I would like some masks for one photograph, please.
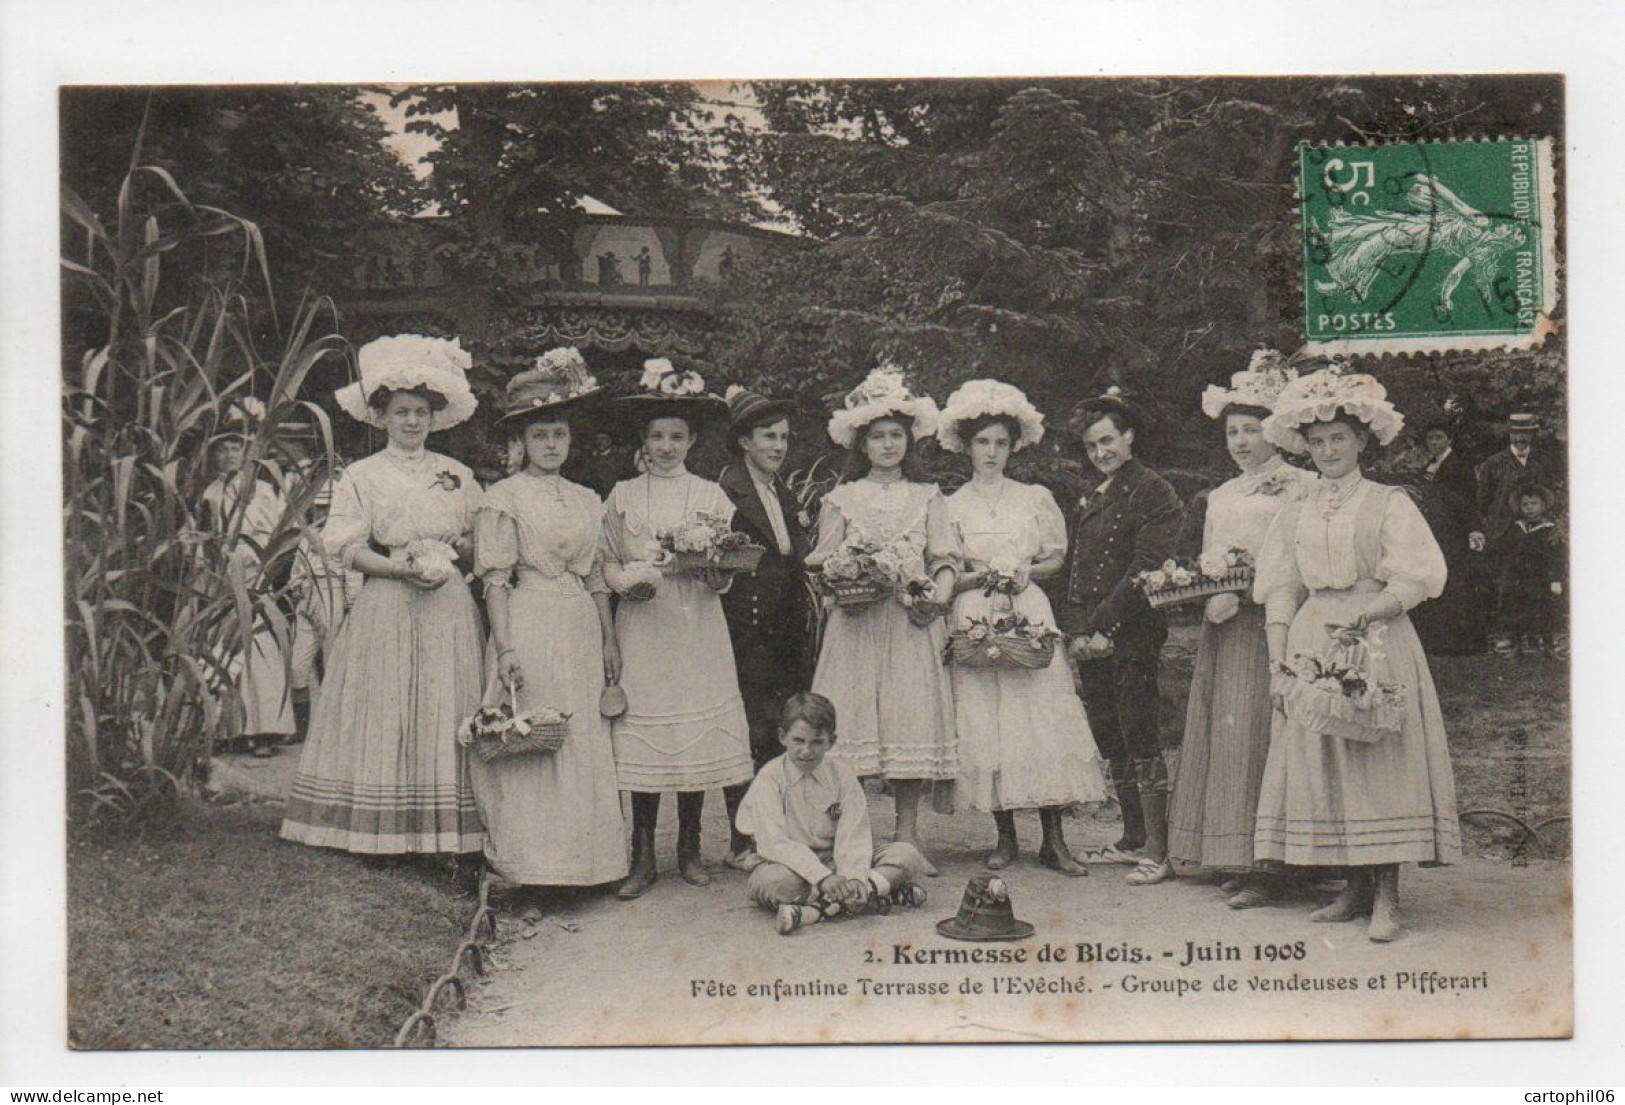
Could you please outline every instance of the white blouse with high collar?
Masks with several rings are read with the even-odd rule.
[[[1209,492],[1204,525],[1203,553],[1222,553],[1233,548],[1244,549],[1256,558],[1272,521],[1285,503],[1297,501],[1312,489],[1317,479],[1316,475],[1288,464],[1277,455],[1254,470],[1241,473]]]
[[[1448,574],[1443,554],[1419,508],[1402,488],[1372,483],[1356,470],[1336,480],[1321,478],[1301,501],[1287,504],[1271,524],[1258,561],[1254,586],[1255,600],[1265,605],[1269,622],[1286,621],[1307,592],[1348,589],[1365,580],[1376,581],[1407,610],[1441,593]]]
[[[321,537],[328,554],[342,557],[346,567],[352,566],[356,553],[365,549],[370,541],[392,550],[419,539],[449,540],[469,533],[484,495],[470,469],[457,460],[426,450],[410,455],[388,448],[347,466],[335,487],[330,513]]]
[[[600,540],[603,505],[595,491],[556,476],[523,472],[494,484],[487,492],[476,523],[476,573],[488,584],[507,585],[517,568],[552,579],[570,574],[583,580],[590,590],[603,590]]]

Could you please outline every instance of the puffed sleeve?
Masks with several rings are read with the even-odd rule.
[[[1437,597],[1442,593],[1447,577],[1446,561],[1427,522],[1410,496],[1397,489],[1388,494],[1380,534],[1380,560],[1376,577],[1385,583],[1387,592],[1399,600],[1407,611],[1426,600]]]
[[[485,494],[470,468],[463,467],[461,473],[461,487],[463,523],[466,532],[473,530],[478,515],[485,500]]]
[[[583,505],[593,518],[600,520],[599,531],[599,539],[594,541],[587,570],[583,577],[586,588],[590,594],[606,594],[611,590],[604,574],[605,553],[601,521],[604,510],[604,501],[589,489],[584,489]]]
[[[809,569],[818,569],[827,558],[841,547],[846,538],[846,519],[840,508],[840,497],[837,489],[824,497],[819,514],[818,540],[813,550],[803,561]]]
[[[1254,601],[1264,607],[1266,624],[1290,624],[1306,593],[1295,555],[1295,541],[1299,506],[1289,502],[1278,511],[1271,523],[1256,559],[1253,592]]]
[[[925,522],[926,535],[925,558],[927,572],[932,575],[944,567],[959,573],[963,561],[964,553],[958,530],[953,522],[947,502],[938,489],[934,489],[927,504]]]
[[[1201,514],[1200,553],[1205,554],[1212,552],[1222,553],[1228,550],[1216,548],[1215,534],[1217,513],[1213,508],[1212,501],[1213,490],[1199,495],[1199,500],[1193,502],[1189,515]]]
[[[484,506],[475,515],[474,529],[475,547],[475,573],[487,586],[506,587],[511,585],[513,569],[518,565],[519,545],[517,523],[511,504],[505,493],[498,489],[487,496]]]
[[[364,498],[354,472],[347,470],[340,476],[334,489],[328,517],[321,531],[322,544],[330,556],[336,556],[347,570],[353,568],[355,555],[366,549],[371,533],[371,522]]]
[[[599,544],[599,562],[610,587],[617,592],[625,590],[622,580],[622,570],[628,558],[626,554],[626,534],[624,520],[619,509],[617,490],[612,490],[605,504],[602,520]]]
[[[1068,539],[1066,521],[1051,491],[1042,485],[1035,485],[1032,494],[1037,541],[1037,552],[1035,558],[1040,560],[1063,557],[1067,549]]]
[[[710,482],[708,490],[709,504],[706,510],[712,515],[727,520],[731,528],[736,522],[736,509],[735,505],[726,492],[718,483]]]
[[[611,591],[621,595],[640,582],[646,582],[658,588],[662,578],[660,571],[647,560],[641,558],[628,548],[630,541],[620,500],[619,484],[606,501],[601,525],[599,562],[605,583]]]

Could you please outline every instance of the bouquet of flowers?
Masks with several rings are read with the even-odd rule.
[[[681,571],[713,568],[728,571],[753,571],[759,563],[765,551],[762,546],[752,544],[746,534],[731,529],[729,518],[701,511],[695,518],[667,531],[659,531],[651,557],[658,566],[671,566]]]
[[[408,566],[421,572],[430,580],[447,581],[457,574],[455,551],[449,543],[436,539],[418,539],[406,544],[405,553]]]
[[[904,543],[881,541],[856,532],[850,534],[845,544],[826,559],[816,580],[818,588],[832,599],[835,605],[846,607],[864,606],[896,593],[907,607],[930,593],[932,586],[930,581],[912,570],[911,565],[918,560],[917,554]]]
[[[1062,636],[1057,628],[1032,621],[1024,614],[1006,612],[971,618],[950,636],[944,660],[975,668],[1038,669],[1049,666],[1055,646]]]
[[[484,762],[527,754],[556,752],[562,747],[568,734],[569,715],[548,707],[519,715],[516,692],[510,683],[508,697],[498,705],[482,707],[460,724],[457,734],[458,744],[473,748]]]
[[[1246,550],[1233,547],[1221,553],[1205,553],[1192,564],[1169,559],[1160,568],[1138,574],[1134,580],[1145,594],[1150,607],[1161,608],[1194,601],[1227,592],[1248,593],[1253,581],[1253,558]]]
[[[980,589],[985,597],[990,599],[990,606],[995,609],[1007,611],[1012,609],[1014,597],[1024,589],[1024,585],[1020,583],[1018,575],[1021,565],[1017,560],[1008,557],[995,559],[989,562],[983,572],[983,579]]]
[[[1275,666],[1272,683],[1283,698],[1286,714],[1313,732],[1369,743],[1400,729],[1406,696],[1402,685],[1379,681],[1371,674],[1373,660],[1380,657],[1381,623],[1325,626],[1331,643],[1320,657],[1299,653]]]

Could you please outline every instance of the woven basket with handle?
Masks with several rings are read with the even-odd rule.
[[[562,722],[538,725],[532,722],[529,734],[506,742],[497,737],[484,737],[473,742],[474,749],[483,762],[490,763],[497,760],[529,755],[555,753],[563,747],[569,732],[569,720],[567,716]],[[505,679],[504,684],[508,694],[508,702],[515,720],[522,717],[516,688],[511,681]]]
[[[1051,663],[1054,653],[1054,638],[1048,638],[1041,644],[1016,636],[997,636],[990,634],[979,641],[971,639],[963,630],[952,633],[948,647],[948,657],[951,662],[967,668],[1035,670],[1045,668]]]

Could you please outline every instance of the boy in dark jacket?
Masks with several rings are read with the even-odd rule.
[[[1553,495],[1546,487],[1531,485],[1519,489],[1509,496],[1516,517],[1492,540],[1491,551],[1497,566],[1500,624],[1498,637],[1509,644],[1500,651],[1505,655],[1550,653],[1558,626],[1567,566],[1567,548],[1560,528],[1551,515]]]

